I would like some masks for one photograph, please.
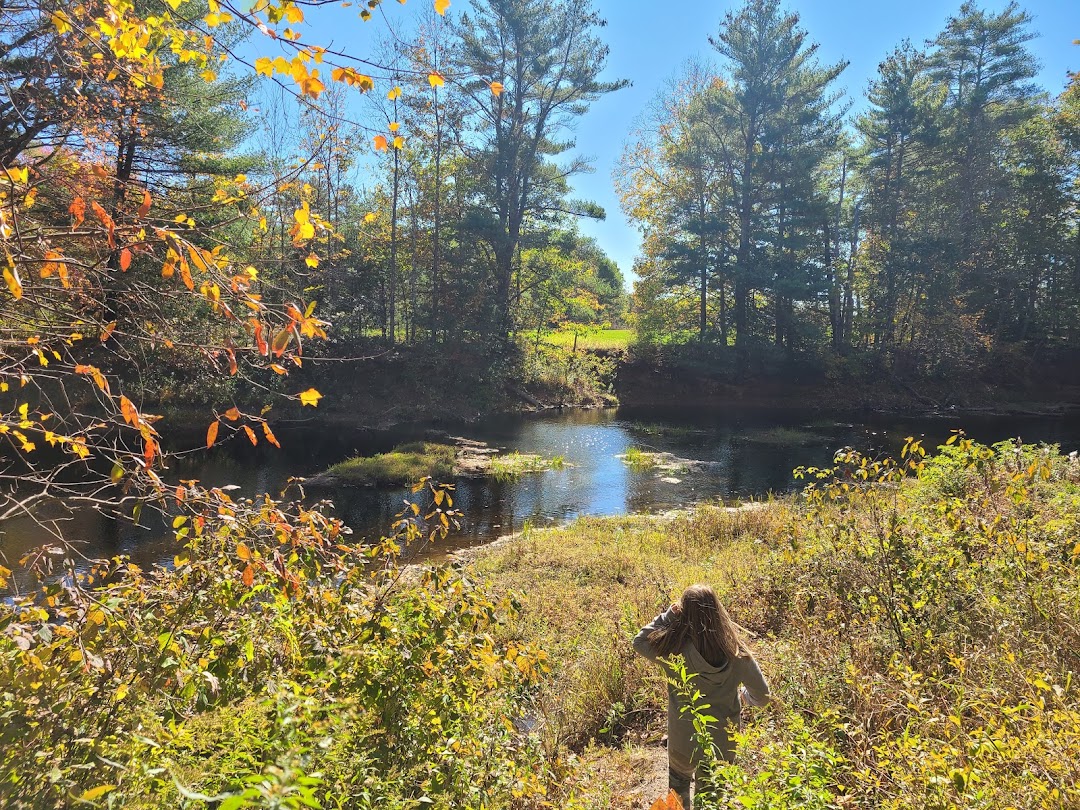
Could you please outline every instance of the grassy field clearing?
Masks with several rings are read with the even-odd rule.
[[[613,350],[626,349],[634,339],[636,332],[631,329],[609,329],[599,331],[578,337],[577,346],[579,350]],[[574,333],[567,331],[561,331],[545,335],[542,340],[550,344],[566,348],[574,346]]]

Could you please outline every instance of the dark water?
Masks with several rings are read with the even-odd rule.
[[[1080,420],[1060,418],[939,418],[905,422],[887,419],[852,422],[822,414],[772,413],[722,410],[691,411],[673,406],[670,410],[575,411],[536,417],[500,417],[448,430],[502,448],[565,458],[566,467],[503,482],[486,479],[458,480],[455,505],[463,512],[462,528],[443,543],[440,550],[473,545],[520,529],[527,523],[537,527],[566,521],[581,515],[611,515],[668,510],[704,501],[749,499],[798,489],[791,473],[796,465],[828,465],[835,450],[847,446],[876,453],[896,453],[906,435],[922,436],[929,448],[945,440],[953,429],[962,428],[975,439],[989,443],[1013,437],[1060,444],[1064,452],[1080,449]],[[299,425],[274,427],[284,447],[281,451],[236,441],[207,452],[193,453],[173,462],[171,479],[195,478],[208,485],[238,484],[240,494],[278,493],[290,476],[310,476],[351,455],[384,451],[400,442],[419,437],[421,432],[374,433]],[[144,515],[141,526],[112,519],[91,510],[69,511],[58,507],[43,515],[89,559],[128,554],[141,566],[170,561],[177,548],[169,530],[157,517]],[[336,511],[361,536],[374,537],[385,531],[409,494],[404,490],[343,489],[319,493],[333,501]],[[29,549],[55,541],[48,527],[27,519],[7,522],[0,537],[0,560],[11,566]],[[630,469],[616,456],[633,447],[711,463],[699,471],[666,473]]]

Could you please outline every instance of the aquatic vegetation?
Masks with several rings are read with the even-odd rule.
[[[635,447],[630,447],[620,456],[626,465],[634,469],[640,471],[648,470],[657,466],[657,461],[656,454],[645,451]]]
[[[332,466],[321,476],[332,482],[355,486],[397,486],[408,485],[427,477],[443,481],[451,479],[454,474],[456,448],[450,445],[427,442],[414,442],[399,445],[389,452],[368,456],[353,457]]]
[[[489,470],[489,474],[498,481],[514,480],[524,474],[563,469],[566,465],[564,458],[560,456],[548,458],[535,454],[522,453],[515,451],[508,453],[492,456]]]

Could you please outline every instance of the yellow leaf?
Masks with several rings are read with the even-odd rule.
[[[489,86],[492,93],[496,97],[500,96],[504,89],[504,85],[500,82],[496,81],[492,81]]]
[[[95,800],[116,789],[116,785],[101,785],[84,792],[80,797],[80,801],[90,802]]]
[[[451,0],[435,0],[434,7],[437,13],[444,16],[446,12],[451,4]]]
[[[316,268],[319,263],[319,259],[314,253],[310,253],[305,259],[305,263],[308,267],[312,268]]]
[[[402,136],[399,135],[394,137],[393,141],[393,145],[395,149],[403,149],[404,145],[404,140]]]
[[[373,212],[368,212],[364,217],[364,223],[371,223],[377,220],[377,215]]]
[[[57,30],[58,34],[64,34],[70,32],[72,29],[69,16],[61,10],[51,13],[50,18]]]
[[[12,295],[16,300],[21,299],[23,292],[22,284],[14,267],[4,268],[3,276],[8,288]],[[384,140],[384,149],[385,147],[385,138]]]
[[[400,129],[400,125],[397,121],[389,123],[389,128],[390,132],[395,133]]]
[[[387,93],[387,98],[390,100],[395,100],[402,95],[402,90],[400,86],[396,86]]]
[[[244,543],[240,542],[236,546],[237,555],[240,559],[246,561],[251,559],[252,555],[250,550]]]
[[[272,60],[268,57],[260,57],[256,59],[254,64],[256,73],[269,77],[273,75],[273,65]]]
[[[443,76],[438,71],[434,71],[428,74],[428,80],[429,84],[433,89],[444,85],[445,81]]]
[[[299,398],[302,404],[302,405],[316,407],[319,400],[323,395],[313,388],[309,388],[308,390],[299,394]]]

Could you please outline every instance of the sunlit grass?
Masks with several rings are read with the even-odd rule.
[[[539,455],[522,453],[515,451],[495,456],[491,460],[490,475],[497,480],[503,481],[515,479],[525,474],[565,468],[565,459],[561,456],[546,458]]]
[[[607,329],[584,335],[578,336],[577,345],[578,350],[615,350],[627,348],[635,337],[635,331],[630,329]],[[574,346],[574,334],[570,331],[559,331],[544,336],[543,340],[553,345],[568,348]]]
[[[425,442],[414,442],[397,446],[391,452],[367,456],[353,457],[332,466],[324,473],[328,477],[353,486],[388,486],[412,484],[427,476],[446,481],[454,475],[455,447],[447,445]]]

